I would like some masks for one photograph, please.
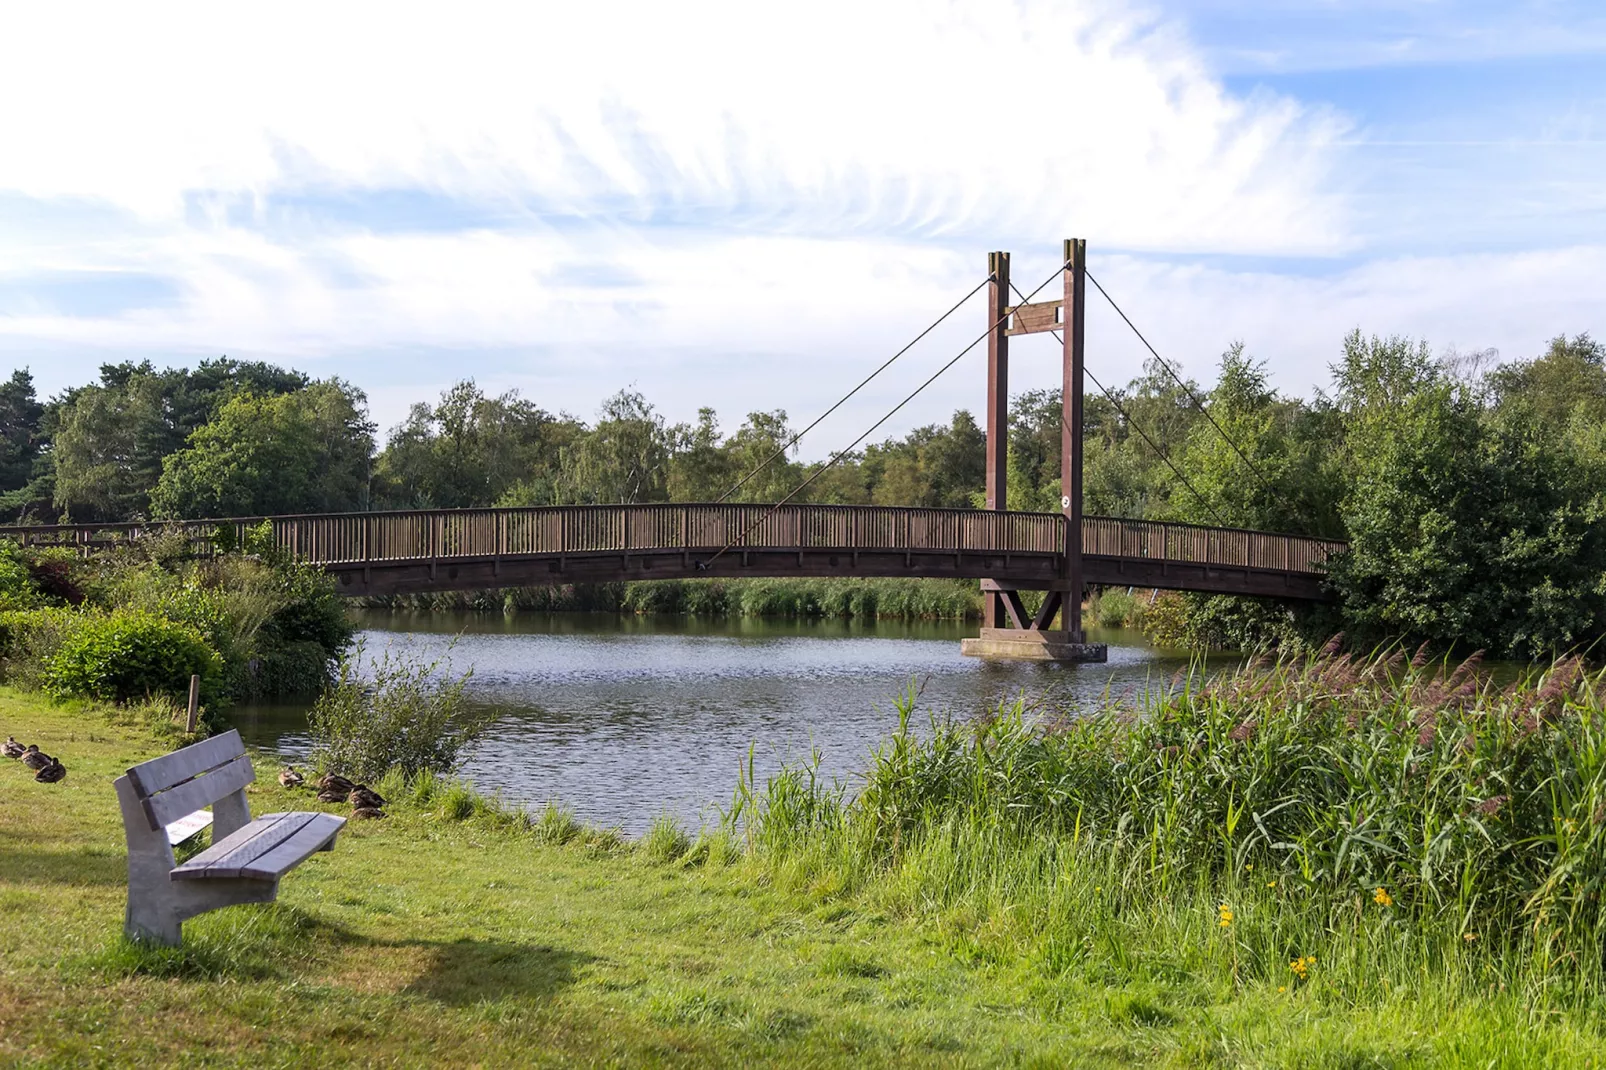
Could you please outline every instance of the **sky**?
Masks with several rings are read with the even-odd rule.
[[[1087,238],[1090,269],[1164,357],[1208,384],[1221,351],[1241,339],[1288,395],[1321,388],[1347,330],[1425,338],[1438,350],[1532,357],[1557,333],[1606,335],[1606,6],[1583,0],[1155,0],[818,0],[808,3],[534,3],[13,6],[0,48],[0,367],[29,367],[43,395],[92,379],[106,360],[186,365],[214,356],[269,360],[361,386],[382,431],[462,377],[589,420],[607,394],[632,386],[675,422],[711,405],[731,432],[749,411],[781,409],[804,425],[982,280],[988,250],[1010,250],[1015,281],[1027,291],[1053,276],[1064,237]],[[976,297],[802,443],[806,459],[843,447],[986,329],[986,313]],[[883,427],[876,438],[982,407],[984,360],[979,346]],[[1145,350],[1098,297],[1088,308],[1089,369],[1106,385],[1137,375]],[[1015,340],[1010,373],[1014,390],[1058,384],[1058,346],[1046,335]]]

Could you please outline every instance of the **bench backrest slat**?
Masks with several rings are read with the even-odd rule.
[[[243,742],[235,729],[128,769],[127,774],[138,795],[144,799],[218,767],[245,753]]]
[[[163,829],[171,823],[244,788],[256,779],[250,758],[244,755],[202,776],[140,800],[152,830]]]

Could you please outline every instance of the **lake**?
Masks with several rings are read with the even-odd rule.
[[[975,633],[975,623],[643,617],[610,614],[492,615],[364,612],[360,637],[370,658],[390,647],[427,658],[446,657],[457,672],[472,668],[471,700],[499,710],[499,721],[461,772],[478,789],[527,806],[558,800],[590,824],[639,833],[660,813],[672,813],[692,827],[718,818],[717,806],[728,805],[749,752],[759,776],[817,752],[823,774],[849,780],[866,765],[866,755],[897,727],[896,697],[914,682],[921,712],[965,718],[1022,695],[1039,708],[1069,715],[1095,706],[1104,694],[1140,692],[1150,681],[1164,687],[1187,664],[1185,656],[1151,649],[1136,632],[1095,630],[1089,638],[1109,644],[1108,664],[1071,666],[984,661],[960,655],[959,639]],[[238,707],[229,715],[249,742],[298,760],[310,749],[304,705]]]

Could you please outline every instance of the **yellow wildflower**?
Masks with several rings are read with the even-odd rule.
[[[1469,944],[1476,940],[1476,933],[1468,932],[1462,935],[1463,941]]]
[[[1392,906],[1394,901],[1387,891],[1382,887],[1378,887],[1374,893],[1373,898],[1374,902],[1381,906],[1386,907]]]
[[[1275,881],[1267,882],[1266,887],[1269,889],[1273,889],[1277,886]]]
[[[1283,985],[1278,987],[1278,992],[1283,993],[1287,991],[1287,985]]]
[[[1307,980],[1309,968],[1314,965],[1316,961],[1315,956],[1303,956],[1290,962],[1290,968],[1299,980]]]
[[[1234,916],[1233,912],[1227,903],[1223,903],[1218,907],[1219,921],[1219,926],[1223,928],[1228,928],[1232,923]]]

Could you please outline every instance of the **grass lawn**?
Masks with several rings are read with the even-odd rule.
[[[277,906],[232,908],[187,922],[184,949],[154,952],[123,943],[124,845],[111,780],[127,766],[167,750],[143,727],[111,724],[102,711],[56,709],[31,696],[0,690],[0,731],[61,756],[71,770],[64,784],[40,786],[20,763],[0,762],[0,1063],[61,1065],[670,1064],[1148,1066],[1606,1066],[1600,1026],[1573,1017],[1528,1013],[1496,993],[1472,1006],[1386,998],[1360,1007],[1325,998],[1317,986],[1281,994],[1270,986],[1222,987],[1164,970],[1165,949],[1127,949],[1143,969],[1101,981],[1045,964],[984,955],[961,920],[890,917],[826,888],[776,888],[754,862],[667,864],[607,837],[584,837],[558,847],[482,815],[457,822],[423,807],[396,804],[388,821],[349,823],[333,853],[317,855],[285,878]],[[281,790],[265,761],[251,795],[253,812],[319,807],[310,793]]]

